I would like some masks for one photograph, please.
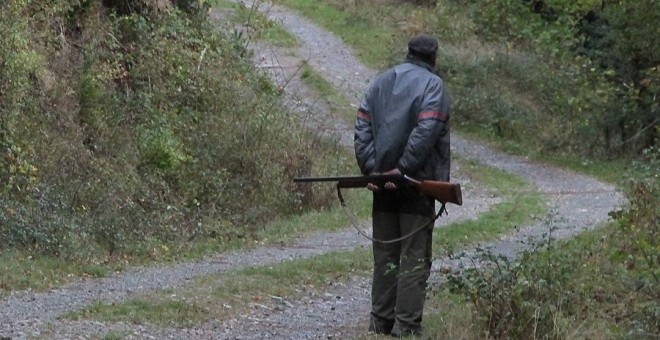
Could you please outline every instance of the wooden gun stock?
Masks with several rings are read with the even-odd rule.
[[[404,175],[371,175],[367,176],[321,177],[300,177],[294,178],[294,182],[298,183],[321,182],[337,182],[337,188],[353,188],[366,187],[369,182],[381,187],[387,182],[391,182],[397,185],[403,185],[405,184],[412,185],[417,188],[419,192],[433,198],[441,203],[452,203],[458,205],[462,205],[462,194],[460,185],[456,183],[428,180],[423,180],[419,181]]]

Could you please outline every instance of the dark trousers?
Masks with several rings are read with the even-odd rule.
[[[399,328],[405,330],[418,330],[421,326],[427,281],[430,274],[432,255],[432,236],[433,228],[430,226],[403,241],[387,244],[373,242],[374,271],[373,276],[371,322],[370,329],[379,333],[389,333],[396,321]],[[392,240],[409,234],[432,220],[435,214],[434,201],[418,193],[414,188],[405,187],[394,191],[381,191],[374,193],[374,199],[372,216],[373,222],[373,237],[378,240]]]

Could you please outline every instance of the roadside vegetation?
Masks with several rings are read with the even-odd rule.
[[[63,283],[70,275],[101,276],[133,263],[182,258],[249,244],[267,227],[277,227],[283,219],[325,209],[335,196],[332,188],[295,186],[290,178],[315,173],[346,173],[352,164],[350,153],[307,132],[279,102],[281,92],[266,76],[253,69],[245,37],[228,22],[210,23],[207,14],[209,3],[202,1],[68,1],[48,2],[11,0],[0,3],[3,19],[0,25],[0,213],[0,290],[49,287]],[[244,8],[237,10],[242,21],[251,15],[255,31],[277,30],[273,24]],[[277,38],[292,45],[291,39]]]
[[[630,204],[625,209],[610,213],[615,221],[601,230],[590,232],[571,241],[539,245],[537,250],[511,262],[483,253],[498,269],[477,271],[455,278],[451,291],[443,291],[431,300],[431,308],[438,310],[426,324],[438,338],[472,339],[485,337],[502,338],[654,338],[660,334],[658,285],[660,244],[658,236],[660,222],[658,184],[658,99],[660,54],[658,26],[648,24],[660,20],[660,4],[650,0],[636,2],[574,1],[414,1],[280,0],[282,4],[298,10],[341,37],[355,48],[368,64],[381,68],[400,61],[401,55],[384,51],[399,51],[409,37],[420,32],[435,34],[441,41],[438,69],[446,81],[454,99],[453,123],[461,132],[506,150],[586,172],[618,185],[627,195]],[[388,32],[387,38],[374,40],[376,27],[379,32]]]

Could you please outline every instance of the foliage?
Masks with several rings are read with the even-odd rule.
[[[462,130],[475,131],[496,139],[518,144],[528,152],[540,154],[573,155],[579,158],[610,160],[638,156],[644,149],[657,143],[658,90],[657,25],[644,24],[658,21],[660,10],[656,1],[645,0],[640,3],[586,0],[575,1],[555,0],[505,0],[425,2],[424,6],[416,6],[414,1],[392,0],[374,0],[358,2],[347,0],[288,0],[283,3],[308,15],[349,43],[368,64],[382,67],[402,61],[404,41],[415,33],[426,32],[438,36],[441,41],[438,63],[439,70],[446,82],[454,102],[455,122]],[[364,44],[376,37],[380,44]]]
[[[453,291],[463,293],[474,304],[476,324],[482,329],[482,335],[489,338],[504,339],[546,338],[551,339],[561,338],[557,331],[564,331],[553,323],[563,311],[563,305],[570,305],[568,295],[561,295],[562,288],[566,283],[558,280],[558,277],[549,277],[548,272],[549,266],[541,266],[531,269],[524,265],[525,257],[519,262],[513,262],[503,256],[497,256],[482,248],[479,259],[492,265],[494,269],[490,271],[478,269],[469,269],[461,276],[450,276],[450,284]],[[545,303],[539,305],[539,299]]]
[[[657,286],[660,281],[660,209],[657,204],[660,200],[660,185],[657,171],[660,166],[660,152],[656,149],[645,150],[644,158],[637,161],[624,185],[629,201],[629,207],[625,210],[614,212],[610,214],[618,220],[621,244],[617,251],[618,255],[626,260],[629,267],[638,269],[645,280],[653,280]]]
[[[133,323],[149,323],[167,326],[176,325],[182,327],[190,327],[195,325],[199,320],[208,318],[208,310],[198,306],[194,303],[183,301],[160,301],[156,302],[151,299],[145,299],[141,300],[135,299],[119,304],[114,304],[109,305],[99,302],[96,303],[84,310],[71,313],[67,316],[71,319],[77,320],[90,317],[92,315],[102,315],[104,320],[113,321],[121,321],[127,318],[127,314]]]
[[[588,233],[568,242],[558,243],[552,242],[533,244],[533,249],[514,260],[492,254],[488,249],[481,249],[473,259],[477,266],[450,278],[451,290],[465,297],[473,306],[475,329],[485,330],[484,336],[496,338],[524,339],[533,338],[564,339],[568,338],[628,336],[632,338],[650,338],[660,333],[658,284],[660,284],[658,228],[660,217],[658,209],[658,153],[656,149],[648,149],[629,174],[625,186],[631,204],[627,209],[611,213],[617,223],[601,231]],[[598,324],[614,325],[604,335]]]
[[[289,178],[318,170],[329,156],[336,172],[343,170],[342,155],[337,147],[306,133],[279,102],[279,91],[261,74],[254,71],[245,49],[247,42],[230,30],[218,30],[206,20],[207,1],[130,1],[109,1],[71,1],[49,2],[11,0],[0,3],[0,10],[10,19],[0,22],[0,226],[1,250],[16,248],[32,253],[74,258],[144,255],[195,239],[249,237],[267,220],[324,204],[330,192],[302,190],[294,186]]]
[[[585,53],[600,64],[602,68],[606,68],[606,77],[616,85],[616,93],[624,105],[620,110],[615,111],[610,120],[617,128],[611,128],[612,133],[620,133],[623,145],[638,151],[657,145],[659,128],[658,121],[660,114],[658,95],[660,91],[660,29],[658,25],[648,24],[660,21],[660,2],[649,0],[634,3],[626,2],[608,3],[591,25],[601,28],[602,32],[586,30]]]
[[[448,31],[457,26],[465,36],[473,30],[486,39],[467,59],[464,51],[456,48],[441,50],[440,67],[454,90],[456,116],[466,119],[459,123],[469,129],[480,129],[496,137],[536,146],[542,155],[567,153],[602,158],[634,158],[635,167],[624,186],[631,205],[627,209],[611,214],[618,220],[619,229],[610,228],[602,237],[589,235],[567,245],[552,246],[545,252],[536,255],[526,254],[519,260],[513,261],[484,252],[480,258],[494,269],[474,269],[455,279],[454,288],[473,303],[476,327],[487,330],[487,336],[505,338],[554,338],[593,337],[589,332],[596,323],[613,325],[605,335],[596,331],[596,337],[611,337],[611,333],[639,338],[658,335],[658,268],[658,213],[657,176],[658,58],[657,25],[647,25],[658,20],[660,9],[656,1],[624,2],[580,1],[511,1],[452,2],[454,7],[471,16],[472,21],[458,26],[440,23],[434,25],[440,37],[447,36],[456,44],[465,44]],[[448,12],[447,8],[439,5],[437,12]]]
[[[463,36],[473,30],[495,48],[488,54],[474,59],[456,59],[450,54],[441,56],[443,70],[457,70],[447,75],[448,83],[459,81],[458,98],[470,98],[480,104],[455,107],[460,115],[466,114],[468,119],[462,123],[481,125],[498,137],[511,138],[519,142],[532,142],[545,152],[576,152],[586,156],[611,159],[623,156],[638,155],[646,148],[657,145],[658,121],[658,101],[660,53],[657,25],[647,25],[660,19],[660,4],[652,0],[636,2],[570,1],[559,0],[537,1],[503,0],[474,2],[454,1],[444,6],[438,5],[436,11],[439,15],[454,11],[464,13],[472,19],[472,24],[462,24]],[[439,36],[453,39],[455,25],[431,20],[430,24]],[[533,63],[513,63],[502,69],[498,59],[520,59],[520,54],[529,56]],[[537,96],[540,100],[536,107],[515,102],[518,92],[524,97]],[[476,83],[487,85],[482,87],[464,79],[474,77],[474,68],[490,79]],[[498,108],[510,113],[504,122],[512,122],[511,126],[500,126],[502,118]],[[528,134],[518,135],[522,130],[519,123],[526,125]],[[511,65],[527,72],[511,72]],[[478,114],[483,118],[473,120]],[[548,122],[548,117],[557,121]],[[453,79],[455,73],[459,78]]]
[[[575,240],[559,243],[537,244],[532,251],[526,252],[515,260],[493,254],[487,249],[483,249],[472,259],[479,266],[450,277],[450,290],[466,299],[472,306],[474,331],[485,337],[513,339],[541,338],[546,339],[597,338],[616,338],[624,336],[632,338],[651,338],[659,332],[657,312],[658,308],[657,280],[644,276],[644,270],[630,267],[627,262],[615,259],[616,249],[626,243],[619,240],[621,236],[615,228],[608,228],[605,233],[592,232],[579,236]]]

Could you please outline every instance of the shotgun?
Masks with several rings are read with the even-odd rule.
[[[357,188],[366,187],[369,182],[382,188],[386,182],[391,182],[398,186],[405,185],[412,185],[421,193],[433,198],[444,205],[446,203],[452,203],[458,205],[462,205],[462,194],[460,185],[456,183],[428,180],[416,180],[405,175],[369,175],[365,176],[350,176],[328,177],[298,177],[294,178],[294,182],[298,183],[321,182],[337,182],[337,189],[346,188]]]

